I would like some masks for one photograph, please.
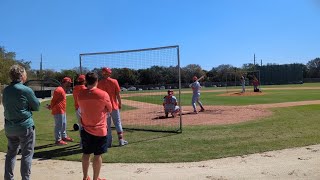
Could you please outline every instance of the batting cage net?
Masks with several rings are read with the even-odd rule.
[[[179,51],[179,46],[167,46],[163,47],[131,50],[107,52],[89,53],[80,54],[80,70],[83,75],[90,71],[95,72],[99,75],[99,79],[102,80],[102,67],[108,67],[112,69],[111,77],[117,80],[121,89],[120,96],[121,94],[122,107],[120,111],[120,115],[123,128],[127,129],[153,131],[178,132],[182,132],[182,117],[177,114],[173,113],[174,117],[172,116],[171,111],[166,115],[163,104],[166,96],[169,94],[168,90],[173,90],[173,95],[177,100],[177,106],[181,107],[180,104],[180,95],[181,87]]]

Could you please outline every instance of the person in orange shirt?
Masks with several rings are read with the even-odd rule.
[[[66,145],[67,143],[66,141],[72,142],[74,140],[67,136],[66,129],[67,124],[66,115],[66,92],[70,87],[72,82],[70,78],[69,77],[65,77],[62,81],[61,86],[57,87],[54,92],[53,97],[51,101],[51,104],[46,107],[53,112],[50,113],[54,116],[55,123],[55,127],[54,131],[55,137],[55,141],[56,145]]]
[[[98,80],[98,76],[94,73],[90,72],[86,74],[87,89],[81,91],[78,96],[78,103],[81,110],[81,125],[82,123],[81,138],[82,148],[83,154],[82,158],[83,180],[90,180],[88,173],[89,166],[90,162],[90,154],[94,153],[93,162],[93,180],[100,179],[99,176],[102,163],[102,159],[101,155],[107,152],[108,147],[107,144],[107,129],[106,118],[108,114],[112,111],[112,105],[108,93],[102,90],[97,88]]]
[[[123,137],[123,131],[120,116],[121,102],[120,91],[121,91],[117,80],[110,77],[112,72],[113,71],[109,68],[106,67],[102,68],[102,74],[104,78],[104,79],[100,80],[97,87],[102,90],[106,91],[109,94],[112,105],[112,111],[108,117],[107,119],[108,133],[108,147],[112,147],[112,141],[111,122],[111,117],[112,119],[114,124],[117,132],[119,142],[119,146],[123,146],[128,144],[128,143]]]
[[[74,86],[73,93],[74,103],[76,114],[76,115],[78,122],[78,126],[79,130],[81,129],[80,116],[80,111],[78,103],[78,96],[80,92],[81,91],[85,89],[86,89],[85,82],[85,75],[79,75],[79,77],[77,79],[77,84],[78,85]]]

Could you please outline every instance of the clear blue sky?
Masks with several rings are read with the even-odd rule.
[[[206,69],[223,64],[229,64],[238,67],[245,63],[253,63],[253,54],[255,53],[258,60],[262,59],[264,64],[269,63],[283,64],[296,62],[305,64],[310,60],[320,56],[320,0],[204,0],[200,1],[190,0],[118,0],[114,1],[102,0],[91,1],[85,0],[56,0],[52,1],[38,0],[22,1],[0,0],[0,15],[1,19],[0,32],[0,46],[4,46],[9,51],[16,51],[18,59],[32,60],[32,68],[39,69],[40,54],[43,53],[44,68],[65,69],[79,66],[79,53],[134,49],[172,45],[180,45],[181,59],[181,65],[198,64]]]

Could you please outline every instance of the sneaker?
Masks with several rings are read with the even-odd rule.
[[[198,112],[204,112],[206,110],[203,108]]]
[[[122,140],[119,141],[119,146],[123,146],[128,144],[128,141],[122,139]]]
[[[199,113],[195,110],[194,113],[197,114]]]
[[[69,137],[64,137],[66,138],[62,138],[63,141],[72,142],[73,142],[73,139]]]
[[[59,146],[62,145],[67,145],[67,142],[63,141],[64,140],[59,140],[58,142],[57,140],[55,144]]]

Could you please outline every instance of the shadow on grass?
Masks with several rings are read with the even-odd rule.
[[[34,158],[45,159],[49,159],[58,157],[71,156],[69,155],[81,154],[82,152],[82,151],[79,146],[79,144],[77,144],[69,146],[57,146],[54,144],[46,144],[48,145],[36,146],[35,149]],[[60,148],[52,149],[47,151],[43,151],[37,152],[37,150],[39,150],[47,148],[56,147],[54,146],[58,147],[62,147]]]

